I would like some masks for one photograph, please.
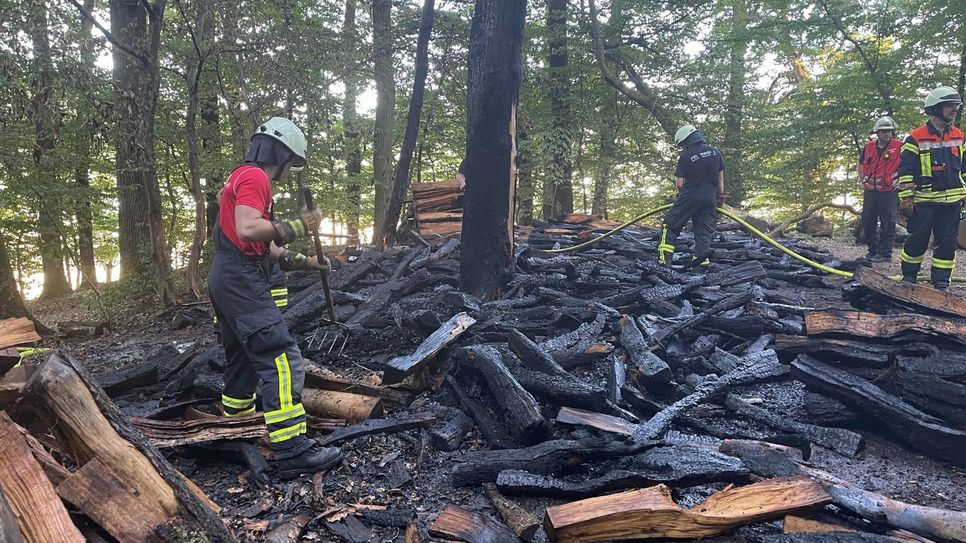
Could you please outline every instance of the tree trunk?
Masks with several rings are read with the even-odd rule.
[[[548,88],[551,116],[550,122],[548,167],[545,182],[542,215],[544,219],[553,218],[565,213],[573,213],[573,188],[572,184],[573,164],[572,149],[574,137],[570,111],[570,76],[568,67],[567,8],[567,0],[547,0],[547,52],[549,71],[549,81]]]
[[[119,212],[119,239],[122,279],[145,276],[157,276],[162,303],[169,306],[176,303],[165,237],[156,167],[154,133],[155,112],[159,89],[159,67],[158,54],[165,0],[156,0],[153,4],[124,2],[120,0],[110,0],[111,32],[118,43],[113,47],[116,125],[116,159]]]
[[[396,231],[402,205],[409,187],[409,172],[418,133],[428,66],[428,46],[434,18],[434,0],[424,0],[418,37],[413,91],[408,114],[406,130],[399,160],[396,166],[390,198],[387,206],[384,225],[384,236],[375,240],[380,249],[390,246],[395,242]]]
[[[742,124],[745,95],[746,68],[745,57],[748,48],[747,27],[749,18],[745,0],[735,0],[731,3],[733,11],[729,21],[730,48],[729,55],[729,84],[725,112],[725,131],[722,149],[728,170],[725,175],[726,190],[730,194],[733,205],[740,205],[744,197]]]
[[[345,59],[343,66],[345,73],[345,92],[343,104],[343,141],[345,156],[347,180],[347,227],[351,243],[359,244],[359,233],[361,208],[359,175],[361,171],[361,155],[359,133],[357,123],[356,102],[358,91],[358,81],[349,67],[354,56],[354,49],[357,43],[356,28],[356,0],[346,0],[343,33],[343,52]]]
[[[186,271],[186,281],[189,293],[195,300],[202,300],[203,292],[199,268],[202,250],[207,237],[206,204],[205,194],[201,184],[199,137],[197,123],[200,99],[199,90],[206,46],[210,28],[209,5],[207,0],[198,0],[195,17],[193,39],[196,39],[188,64],[186,79],[188,94],[188,101],[186,113],[186,134],[191,191],[194,202],[195,231],[192,239]],[[192,24],[185,20],[185,24]]]
[[[532,123],[527,115],[524,107],[517,107],[517,137],[519,144],[517,155],[518,180],[516,222],[522,225],[528,225],[533,222],[534,202],[533,167],[531,157],[531,143],[529,139],[529,133],[532,128]]]
[[[0,238],[0,319],[20,317],[27,317],[29,315],[19,291],[8,256],[6,248],[2,238]]]
[[[524,0],[477,0],[471,26],[467,86],[467,118],[466,195],[464,201],[460,279],[460,290],[481,298],[491,298],[497,295],[512,270],[513,236],[513,183],[515,172],[515,114],[521,80],[522,60],[521,54],[526,7]]]
[[[616,140],[620,125],[620,117],[618,109],[619,104],[617,90],[605,96],[601,113],[602,122],[599,128],[599,158],[596,178],[594,184],[591,213],[607,218],[607,194],[614,164],[616,160],[617,150]]]
[[[961,50],[959,70],[958,72],[957,89],[961,97],[966,91],[966,37],[964,37]],[[961,123],[963,114],[962,107],[957,112],[955,123],[956,127],[961,127]],[[961,28],[966,29],[966,26],[961,25]]]
[[[200,115],[202,120],[201,139],[204,167],[206,210],[206,232],[212,232],[218,219],[219,204],[217,197],[222,185],[220,177],[224,174],[219,168],[218,161],[221,155],[222,143],[220,132],[220,115],[217,95],[205,89],[200,105]]]
[[[395,86],[393,72],[391,21],[391,0],[372,0],[374,75],[377,97],[373,135],[374,226],[373,240],[382,239],[385,229],[384,225],[392,175]]]
[[[90,109],[85,108],[80,111],[83,118],[81,134],[78,144],[77,160],[74,170],[74,176],[78,191],[75,202],[75,214],[78,232],[78,249],[80,270],[83,282],[79,282],[78,289],[85,289],[96,285],[96,264],[93,243],[93,218],[92,201],[94,194],[90,187],[90,170],[92,150],[95,136],[95,116]],[[82,64],[88,69],[93,69],[95,60],[94,45],[92,35],[92,22],[84,16],[81,21],[80,50]],[[94,89],[94,81],[85,77],[82,84],[86,87],[84,91],[87,96],[91,96]],[[94,0],[86,0],[84,5],[87,10],[93,10]]]
[[[35,146],[33,154],[35,169],[32,183],[36,198],[37,226],[44,279],[41,299],[58,298],[70,292],[70,286],[63,264],[62,242],[57,226],[62,223],[60,198],[58,194],[56,170],[51,155],[57,143],[59,123],[53,90],[54,78],[48,34],[47,4],[38,2],[26,9],[33,50],[35,68],[32,85],[32,104],[30,113],[36,132]]]

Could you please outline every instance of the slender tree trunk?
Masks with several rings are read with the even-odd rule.
[[[372,0],[372,11],[374,62],[374,77],[376,85],[377,98],[373,136],[374,234],[373,240],[382,239],[385,231],[385,221],[392,176],[395,87],[393,72],[391,22],[391,0]]]
[[[110,0],[111,32],[120,43],[127,44],[131,52],[115,46],[113,56],[114,63],[115,109],[117,125],[116,155],[119,213],[119,239],[122,279],[138,276],[155,276],[158,280],[161,300],[167,306],[176,303],[165,236],[156,166],[154,131],[155,112],[159,89],[159,66],[158,55],[165,0],[135,3],[121,0]]]
[[[957,90],[961,97],[966,93],[966,24],[960,23],[960,33],[965,35],[961,38],[963,42],[961,52],[959,70],[958,75]],[[958,110],[955,122],[956,127],[960,127],[963,114],[963,109],[962,107]]]
[[[209,233],[213,232],[218,216],[219,206],[217,195],[223,184],[221,178],[223,172],[219,171],[219,161],[221,157],[222,141],[220,133],[220,115],[217,94],[205,91],[205,96],[201,99],[200,114],[202,121],[201,139],[203,160],[203,167],[205,171],[206,229]]]
[[[358,78],[350,70],[357,42],[356,29],[356,0],[346,0],[343,30],[343,53],[346,59],[343,65],[345,72],[345,92],[343,104],[343,138],[346,164],[348,209],[347,214],[347,231],[350,236],[350,243],[358,244],[361,208],[361,188],[360,184],[361,164],[360,138],[357,123],[356,103],[358,91]]]
[[[512,273],[513,236],[512,207],[514,199],[516,111],[522,72],[522,46],[526,4],[524,0],[477,0],[471,26],[467,84],[467,124],[466,189],[462,235],[460,290],[485,299],[495,298]]]
[[[186,138],[191,191],[194,202],[194,211],[195,227],[186,268],[186,281],[189,293],[195,301],[203,298],[201,275],[199,270],[202,251],[207,238],[206,203],[205,195],[201,182],[200,153],[197,123],[200,100],[200,84],[210,28],[209,5],[208,0],[196,0],[197,10],[193,24],[195,42],[188,64],[186,78],[188,97],[186,112]]]
[[[600,117],[603,122],[598,129],[599,137],[599,150],[600,154],[595,178],[591,210],[592,214],[607,217],[608,211],[607,205],[608,203],[607,196],[617,152],[616,140],[620,125],[620,118],[618,106],[618,95],[616,90],[604,96]]]
[[[57,181],[56,169],[52,162],[52,154],[57,143],[59,121],[53,91],[54,74],[48,37],[47,4],[43,2],[31,2],[27,12],[33,49],[35,69],[33,74],[31,115],[36,134],[33,156],[35,169],[31,184],[36,192],[36,207],[37,225],[44,280],[44,285],[41,298],[46,299],[60,297],[70,292],[70,285],[63,264],[62,242],[57,226],[63,222],[61,214],[61,197],[56,187]]]
[[[527,225],[533,223],[534,201],[535,194],[533,180],[533,166],[530,158],[532,143],[529,139],[529,134],[532,129],[532,123],[523,106],[518,106],[517,111],[517,139],[519,147],[517,153],[517,175],[518,181],[516,218],[518,224]]]
[[[18,287],[2,236],[0,236],[0,319],[23,317],[30,316],[26,308]]]
[[[413,90],[408,113],[406,130],[399,160],[396,166],[390,198],[387,207],[384,225],[385,235],[375,242],[380,249],[394,245],[402,204],[409,187],[409,173],[418,134],[425,87],[425,82],[428,70],[428,46],[434,19],[434,0],[424,0],[418,37]]]
[[[542,214],[545,219],[553,218],[563,213],[573,213],[573,163],[572,150],[574,137],[570,109],[570,75],[568,66],[567,9],[567,0],[547,0],[547,52],[549,71],[548,89],[551,115],[550,130],[548,135],[549,145],[547,175],[544,186],[544,194]]]
[[[729,22],[730,49],[729,54],[729,84],[724,115],[725,131],[722,149],[727,167],[725,176],[726,190],[730,194],[732,205],[740,205],[744,198],[745,192],[743,174],[743,137],[742,133],[743,107],[745,99],[746,65],[745,57],[748,49],[747,26],[749,21],[746,0],[732,0],[731,5],[733,10]]]
[[[89,104],[80,111],[83,121],[74,171],[75,183],[78,189],[74,207],[78,232],[77,241],[80,270],[82,278],[78,288],[85,289],[96,285],[96,263],[93,244],[93,213],[92,204],[94,195],[90,186],[91,155],[96,135],[95,116]],[[92,22],[84,16],[81,20],[81,33],[79,43],[82,64],[85,72],[81,79],[86,97],[91,97],[94,91],[93,73],[95,60],[95,54],[92,33]],[[89,11],[93,9],[94,4],[93,0],[86,0],[84,6]]]

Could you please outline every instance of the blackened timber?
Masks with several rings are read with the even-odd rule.
[[[878,315],[874,313],[831,309],[807,312],[805,316],[805,330],[808,336],[822,336],[833,335],[870,338],[885,338],[897,341],[908,341],[908,334],[919,334],[956,342],[960,344],[966,344],[966,320],[913,314]]]
[[[806,412],[810,420],[813,424],[824,425],[841,425],[852,424],[862,419],[862,415],[853,409],[836,399],[814,392],[807,392],[804,403]]]
[[[455,315],[422,342],[413,354],[394,358],[390,360],[384,370],[382,384],[393,384],[401,382],[408,376],[413,374],[430,361],[444,348],[459,338],[477,320],[462,312]]]
[[[441,451],[448,452],[459,449],[465,437],[473,427],[473,422],[471,418],[458,409],[452,409],[452,414],[446,422],[435,427],[430,432],[430,439],[434,449]]]
[[[332,433],[318,440],[323,445],[328,445],[368,435],[399,432],[432,426],[437,421],[434,415],[426,413],[421,413],[408,416],[401,419],[371,419],[338,429]]]
[[[882,371],[871,369],[857,368],[850,371],[874,382],[881,388],[894,394],[915,407],[923,411],[946,420],[953,424],[959,424],[966,419],[966,385],[945,380],[941,378],[912,371]]]
[[[697,386],[694,392],[677,401],[656,414],[649,420],[639,425],[633,437],[638,440],[647,440],[655,438],[668,429],[674,419],[689,409],[704,402],[708,398],[722,391],[731,386],[782,376],[788,373],[788,368],[780,363],[773,350],[766,350],[761,353],[743,358],[742,363],[737,369],[720,377],[709,379]]]
[[[652,339],[659,343],[681,330],[697,326],[706,320],[710,317],[715,316],[721,313],[744,305],[753,300],[753,292],[750,288],[746,290],[728,297],[714,304],[693,317],[680,321],[658,331]]]
[[[860,434],[841,428],[827,428],[799,422],[787,418],[772,412],[750,404],[735,395],[729,395],[726,399],[726,406],[733,411],[741,415],[766,424],[780,430],[800,435],[814,443],[833,450],[847,456],[854,456],[860,449],[864,441]]]
[[[857,269],[853,277],[855,281],[879,295],[890,299],[918,311],[924,311],[953,316],[966,318],[966,298],[952,293],[939,291],[933,288],[910,283],[896,281],[868,267],[862,266]]]
[[[511,330],[508,334],[508,345],[511,350],[527,368],[533,370],[551,375],[569,375],[551,356],[541,349],[531,340],[517,330]]]
[[[476,425],[481,435],[490,447],[498,449],[510,449],[517,446],[503,425],[482,406],[470,397],[451,376],[447,375],[444,380],[456,393],[464,410],[469,413]]]
[[[613,457],[635,454],[657,444],[650,441],[623,441],[599,439],[594,438],[577,441],[565,440],[551,440],[524,449],[483,450],[466,453],[454,459],[456,463],[453,473],[453,486],[468,486],[495,481],[500,472],[506,470],[524,470],[538,474],[552,474],[561,472],[564,468],[594,460],[600,460]]]
[[[158,369],[158,363],[155,361],[149,361],[125,369],[110,373],[97,376],[98,383],[109,397],[113,397],[127,392],[135,388],[152,385],[157,383],[159,378]]]
[[[490,392],[497,401],[501,414],[516,438],[525,444],[535,443],[545,438],[549,431],[549,426],[541,412],[540,405],[532,395],[520,385],[503,363],[499,352],[491,346],[472,346],[463,348],[457,351],[458,357],[465,366],[482,375],[486,381]]]
[[[305,385],[312,388],[340,392],[345,392],[381,398],[386,402],[401,406],[407,406],[412,399],[412,395],[406,392],[392,388],[372,385],[364,382],[343,377],[312,362],[305,364]]]
[[[548,403],[554,405],[570,406],[588,409],[604,409],[607,403],[606,392],[603,387],[589,384],[570,374],[548,374],[526,368],[516,361],[509,358],[506,362],[507,368],[524,389]]]
[[[802,353],[792,363],[796,377],[811,387],[855,406],[887,428],[898,438],[912,447],[927,454],[966,467],[966,431],[947,427],[941,420],[922,412],[864,379],[848,372],[831,366]]]
[[[449,506],[441,513],[429,528],[430,535],[471,543],[519,543],[520,539],[517,535],[503,524],[488,516],[454,506]]]
[[[619,322],[621,333],[620,339],[622,346],[626,349],[631,360],[640,371],[645,383],[668,383],[672,376],[669,365],[651,351],[636,323],[629,315],[623,315]]]
[[[556,422],[565,424],[586,426],[609,432],[627,436],[633,435],[638,425],[629,422],[619,417],[604,414],[566,407],[562,407],[558,412]]]
[[[420,269],[408,277],[387,281],[374,289],[365,303],[358,307],[356,311],[346,322],[350,329],[358,329],[364,326],[371,319],[381,316],[391,303],[397,301],[403,297],[433,285],[443,280],[443,276],[432,274],[427,269]]]
[[[962,353],[938,348],[934,345],[923,342],[895,344],[880,344],[869,341],[852,339],[822,338],[778,335],[776,339],[775,349],[781,352],[796,354],[805,353],[810,354],[833,355],[838,359],[853,365],[877,368],[889,368],[895,365],[909,372],[920,374],[927,374],[937,377],[962,382],[966,381],[966,357]]]

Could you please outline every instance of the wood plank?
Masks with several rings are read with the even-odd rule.
[[[810,311],[805,314],[805,331],[808,336],[822,336],[829,335],[838,336],[905,340],[904,334],[916,333],[966,344],[966,321],[944,317],[936,317],[914,314],[881,315],[868,312],[830,309]]]
[[[683,538],[692,539],[717,535],[742,525],[815,508],[831,502],[831,498],[820,485],[803,476],[768,480],[746,486],[727,489],[713,494],[703,503],[688,509],[682,508],[672,501],[670,487],[662,485],[579,501],[547,508],[544,525],[552,542],[580,543],[639,538]]]
[[[30,344],[40,341],[41,339],[34,326],[33,322],[26,318],[14,318],[8,319],[0,320],[0,349],[21,345]]]
[[[61,500],[39,464],[34,458],[23,436],[21,428],[10,419],[6,412],[0,412],[0,489],[10,510],[15,517],[18,528],[17,536],[22,534],[25,541],[32,543],[59,541],[67,543],[82,543],[86,540],[72,522]]]
[[[520,543],[517,535],[503,524],[491,517],[453,506],[449,506],[441,513],[429,528],[430,535],[455,539],[469,543]]]
[[[868,267],[861,266],[854,272],[853,279],[876,294],[898,302],[913,309],[925,310],[953,316],[966,318],[966,298],[949,292],[943,292],[927,286],[897,281]]]
[[[598,429],[607,432],[630,436],[633,435],[638,426],[622,418],[600,413],[593,412],[575,408],[567,407],[563,407],[558,411],[556,422],[565,424],[586,426]]]
[[[237,439],[259,439],[267,436],[264,418],[260,413],[236,417],[215,417],[197,420],[159,420],[136,417],[131,417],[129,421],[158,448],[167,448],[192,444],[208,443],[215,441]]]
[[[809,386],[855,407],[874,418],[897,438],[910,446],[931,456],[945,460],[960,466],[966,466],[966,431],[948,427],[939,419],[922,412],[864,379],[848,372],[834,367],[802,353],[792,363],[795,376]]]
[[[416,220],[421,223],[448,221],[461,221],[463,216],[463,212],[449,211],[444,211],[440,212],[416,212]]]
[[[136,491],[127,485],[110,469],[94,458],[79,469],[70,477],[57,487],[57,493],[67,501],[71,503],[96,522],[121,543],[138,543],[155,539],[154,533],[157,528],[171,519],[173,515],[156,502],[140,499]]]
[[[439,352],[455,341],[471,326],[477,322],[465,312],[459,312],[444,323],[421,343],[414,353],[410,355],[396,357],[389,361],[383,373],[382,384],[393,384],[402,382],[405,378],[414,373],[434,359]]]

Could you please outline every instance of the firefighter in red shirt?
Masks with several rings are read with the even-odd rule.
[[[924,102],[924,112],[929,118],[925,124],[912,131],[902,146],[899,170],[899,195],[902,207],[913,210],[907,225],[909,235],[900,255],[902,281],[915,283],[931,236],[934,240],[930,281],[937,290],[947,290],[954,265],[958,231],[966,189],[963,166],[964,136],[962,131],[952,124],[963,101],[956,90],[944,85],[929,92]]]
[[[896,123],[890,116],[883,116],[872,126],[877,138],[868,142],[861,152],[858,166],[859,176],[864,191],[863,200],[862,220],[868,252],[865,259],[872,262],[882,262],[891,261],[895,237],[895,228],[898,211],[898,169],[902,143],[895,138]]]
[[[320,212],[303,209],[299,217],[288,221],[277,221],[273,215],[272,181],[284,178],[293,167],[300,168],[306,163],[306,141],[301,131],[288,119],[274,117],[257,128],[243,164],[229,175],[221,195],[219,215],[213,234],[215,252],[209,280],[209,293],[221,331],[227,361],[222,403],[227,415],[243,415],[255,412],[255,392],[259,391],[272,450],[278,465],[278,477],[286,479],[332,467],[342,459],[341,450],[323,446],[306,436],[305,411],[300,401],[304,380],[304,363],[295,340],[290,334],[271,290],[271,259],[277,260],[283,270],[312,268],[325,269],[329,264],[323,255],[321,262],[284,248],[287,244],[310,233],[322,221]]]

